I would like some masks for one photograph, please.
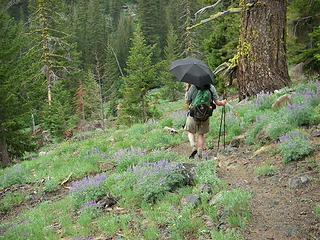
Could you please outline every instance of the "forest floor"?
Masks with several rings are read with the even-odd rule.
[[[217,155],[217,169],[219,178],[225,181],[228,185],[228,189],[241,188],[252,192],[252,197],[249,203],[249,211],[251,215],[250,222],[246,225],[245,230],[241,232],[245,240],[260,240],[264,239],[275,240],[293,240],[297,239],[304,240],[315,240],[320,239],[320,220],[316,217],[314,206],[320,203],[320,176],[317,167],[317,162],[320,161],[320,138],[315,137],[311,140],[316,149],[313,154],[303,160],[293,162],[286,164],[282,164],[282,157],[278,154],[272,153],[272,149],[276,146],[272,144],[255,151],[249,150],[247,145],[243,145],[238,148],[231,148],[227,146],[225,151],[223,151]],[[255,169],[266,164],[272,164],[278,170],[271,176],[257,176]],[[174,149],[181,154],[186,154],[190,152],[190,146],[186,143]],[[300,181],[301,176],[306,182]]]

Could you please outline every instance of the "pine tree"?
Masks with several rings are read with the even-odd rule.
[[[23,75],[20,69],[21,65],[21,57],[20,53],[23,42],[21,26],[14,24],[14,21],[6,15],[5,11],[1,11],[0,15],[0,95],[0,141],[1,161],[4,165],[8,165],[11,159],[22,156],[24,152],[33,150],[33,146],[31,136],[24,131],[24,121],[29,117],[31,106],[28,104],[27,93],[30,90],[23,87],[25,83],[22,77]],[[0,8],[4,7],[3,0],[0,4]]]
[[[134,29],[133,28],[133,21],[131,17],[123,14],[121,14],[118,26],[116,32],[113,33],[111,37],[109,42],[109,46],[111,46],[116,56],[119,63],[119,67],[123,70],[126,66],[126,63],[131,45],[132,44],[130,40],[132,38]]]
[[[319,13],[320,9],[320,1],[316,0],[304,1],[292,0],[294,1],[289,1],[288,12],[288,26],[289,32],[288,45],[289,61],[291,64],[295,64],[303,62],[305,64],[304,69],[313,72],[320,72],[320,63],[317,58],[319,51],[320,34],[319,33],[320,17]]]
[[[164,49],[166,38],[167,30],[165,20],[166,22],[165,15],[165,9],[164,4],[165,4],[164,0],[138,0],[138,10],[139,22],[141,25],[141,29],[146,40],[147,45],[151,45],[158,44],[156,48],[155,58],[162,57],[163,53],[162,54],[162,49]]]
[[[29,59],[36,59],[32,69],[26,78],[32,79],[37,82],[42,81],[41,86],[46,82],[47,88],[47,97],[48,107],[43,106],[36,106],[38,109],[40,120],[51,130],[54,135],[61,134],[63,128],[68,128],[67,124],[64,123],[60,126],[52,121],[55,117],[59,120],[59,117],[65,121],[70,122],[72,118],[72,107],[67,103],[71,103],[77,88],[77,79],[79,76],[79,55],[76,50],[77,46],[73,34],[73,22],[67,19],[73,15],[66,15],[72,10],[61,0],[53,1],[36,0],[38,1],[30,1],[30,9],[34,11],[33,18],[31,22],[29,33],[31,41],[27,55]],[[64,109],[59,111],[56,109],[64,107]],[[43,112],[40,110],[45,107]],[[64,113],[63,117],[60,112]]]
[[[117,56],[115,54],[114,50],[110,44],[109,43],[106,49],[106,61],[104,69],[105,73],[105,76],[102,83],[102,90],[104,102],[108,102],[109,104],[108,103],[110,110],[110,114],[114,116],[116,115],[116,107],[118,103],[118,101],[121,96],[119,90],[121,86],[122,82],[120,76]]]
[[[152,47],[147,45],[139,26],[134,35],[133,41],[133,45],[130,50],[130,54],[127,61],[127,66],[128,66],[126,70],[127,74],[123,79],[124,83],[121,91],[123,95],[123,99],[122,106],[120,113],[120,121],[124,123],[145,122],[152,114],[152,113],[146,101],[146,94],[149,89],[153,86],[156,80],[155,68],[152,64],[151,60],[153,53],[154,46]]]
[[[97,83],[94,75],[93,72],[89,71],[85,79],[84,84],[84,91],[85,93],[83,98],[84,104],[84,110],[86,120],[99,119],[100,111],[99,87],[98,83]]]
[[[98,54],[99,58],[102,59],[104,58],[104,48],[106,43],[107,37],[106,24],[104,19],[103,12],[100,6],[99,0],[80,0],[75,6],[75,15],[76,29],[75,33],[77,38],[78,47],[78,51],[82,53],[81,56],[81,61],[85,70],[89,68],[93,69],[96,54]]]
[[[163,62],[163,67],[164,67],[161,75],[162,91],[162,95],[164,99],[168,99],[174,101],[176,101],[178,97],[179,99],[179,92],[180,94],[183,90],[183,84],[176,79],[168,70],[170,66],[171,62],[179,58],[179,50],[177,47],[178,43],[178,38],[176,34],[175,34],[172,26],[171,26],[168,33],[167,40],[167,45],[164,50],[165,54],[165,59]]]

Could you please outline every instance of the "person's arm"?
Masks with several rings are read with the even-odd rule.
[[[213,96],[213,100],[217,106],[222,106],[226,105],[226,99],[222,100],[217,99],[219,98],[219,97],[214,86],[212,85],[211,84],[210,89],[213,95],[212,98]]]
[[[192,100],[192,95],[194,90],[194,86],[191,86],[189,83],[189,87],[187,87],[188,89],[185,95],[185,103],[189,106],[191,104]]]

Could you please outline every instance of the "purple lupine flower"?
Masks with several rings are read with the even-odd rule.
[[[104,175],[98,175],[94,177],[86,177],[81,180],[77,181],[73,181],[69,190],[69,193],[72,194],[72,193],[84,190],[90,187],[98,187],[106,178],[106,176]]]

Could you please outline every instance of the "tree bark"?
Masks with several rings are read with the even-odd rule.
[[[242,0],[241,3],[242,10],[241,15],[241,32],[239,48],[238,69],[237,76],[239,95],[240,100],[250,96],[255,95],[262,91],[268,92],[272,92],[283,87],[288,86],[290,79],[288,73],[286,58],[287,53],[286,48],[286,36],[287,32],[286,25],[286,16],[287,0]]]
[[[8,153],[7,144],[5,137],[3,137],[2,136],[0,145],[1,153],[1,161],[5,166],[9,165],[10,162]]]

